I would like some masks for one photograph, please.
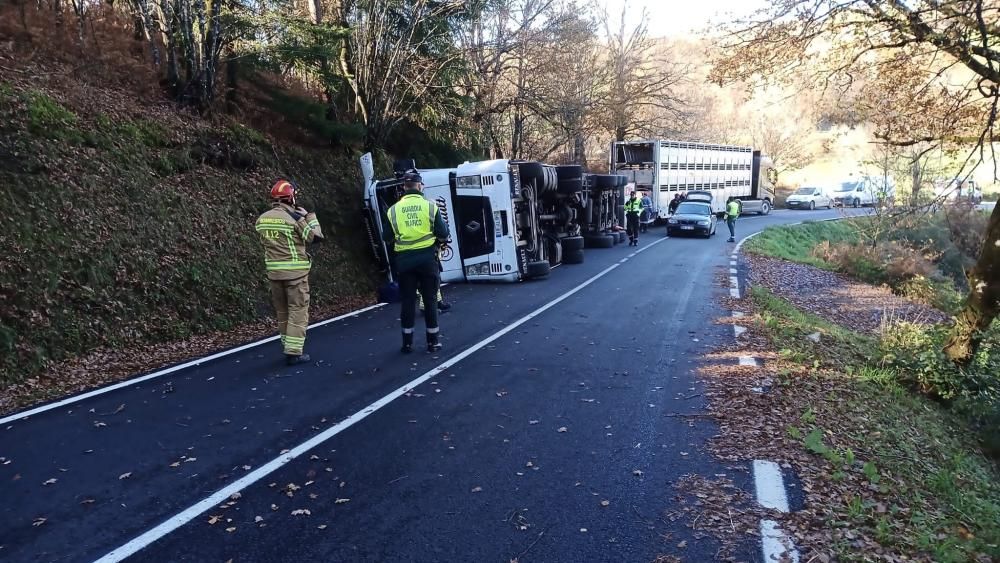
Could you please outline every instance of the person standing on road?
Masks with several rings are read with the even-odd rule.
[[[726,210],[726,221],[730,234],[729,242],[735,242],[735,227],[736,221],[741,211],[741,205],[738,199],[734,197],[730,197],[727,203]]]
[[[644,191],[641,199],[643,212],[640,224],[640,233],[645,233],[647,230],[648,223],[652,221],[651,217],[652,213],[652,201],[649,192]]]
[[[673,198],[668,205],[668,212],[671,216],[675,213],[682,199],[681,193],[675,193]]]
[[[304,353],[305,336],[308,324],[309,292],[308,276],[312,262],[306,251],[306,244],[323,241],[323,235],[316,214],[296,205],[296,186],[288,181],[280,178],[273,186],[270,193],[272,208],[257,219],[255,229],[260,235],[264,251],[265,266],[270,283],[272,300],[278,322],[278,328],[287,364],[292,365],[309,361],[310,356]]]
[[[626,220],[626,228],[630,241],[629,246],[638,246],[639,228],[639,221],[642,210],[642,202],[637,196],[637,192],[633,191],[625,204]]]
[[[393,245],[401,295],[401,323],[403,339],[402,353],[412,353],[416,312],[416,295],[419,290],[424,303],[436,303],[440,280],[437,256],[438,245],[448,237],[448,229],[437,205],[424,198],[422,180],[418,171],[412,170],[403,175],[405,193],[399,201],[389,208],[387,215],[391,229],[385,229],[385,241]],[[438,320],[438,307],[425,307],[425,318],[427,349],[430,353],[441,349]]]

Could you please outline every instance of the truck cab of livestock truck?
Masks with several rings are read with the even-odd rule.
[[[479,281],[517,281],[523,277],[525,269],[516,244],[510,192],[519,188],[517,172],[501,159],[460,165],[454,168],[421,169],[425,198],[436,203],[444,214],[450,235],[440,252],[442,282]],[[391,274],[392,253],[382,239],[382,232],[390,228],[387,218],[387,210],[401,198],[404,192],[400,169],[394,178],[376,180],[371,155],[367,154],[360,159],[365,186],[365,219],[373,251],[381,267]]]
[[[770,158],[749,147],[665,140],[615,141],[611,147],[610,168],[611,174],[623,174],[639,189],[649,190],[652,195],[654,213],[661,223],[668,218],[670,201],[678,194],[685,194],[691,191],[705,191],[712,194],[711,204],[714,212],[722,212],[730,196],[742,200],[744,213],[768,214],[773,207],[775,185],[777,181],[777,172]]]

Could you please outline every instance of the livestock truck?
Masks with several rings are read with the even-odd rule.
[[[610,173],[624,175],[639,190],[648,190],[651,194],[654,215],[659,223],[667,219],[669,202],[678,194],[694,190],[711,192],[713,212],[723,212],[729,197],[741,199],[744,213],[751,212],[767,215],[773,207],[775,185],[777,181],[777,172],[770,159],[751,147],[697,143],[656,139],[613,142],[610,151]]]
[[[620,175],[585,174],[581,166],[552,166],[538,162],[499,159],[464,163],[453,168],[419,169],[424,185],[424,197],[438,204],[446,219],[450,236],[439,252],[442,282],[512,282],[547,276],[551,268],[561,263],[574,264],[584,262],[583,248],[607,248],[623,241],[624,205],[626,178]],[[383,271],[392,282],[392,255],[382,237],[388,226],[387,210],[403,196],[402,172],[417,166],[412,160],[396,161],[394,177],[376,180],[371,154],[360,157],[364,186],[364,217],[372,250]]]

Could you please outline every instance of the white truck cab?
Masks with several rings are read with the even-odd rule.
[[[577,165],[551,166],[536,162],[499,159],[464,163],[452,168],[419,170],[423,179],[425,197],[438,204],[448,224],[449,238],[439,248],[442,282],[470,281],[512,282],[547,276],[554,265],[583,263],[585,247],[609,248],[623,241],[625,176],[587,174]],[[367,154],[360,159],[364,182],[364,216],[373,253],[389,280],[393,282],[393,255],[381,236],[388,228],[386,211],[404,195],[402,172],[416,167],[412,160],[396,162],[394,178],[376,180],[371,155]]]

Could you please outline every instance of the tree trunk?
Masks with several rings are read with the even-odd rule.
[[[976,264],[968,273],[970,292],[961,311],[956,317],[955,324],[944,347],[944,352],[952,362],[960,366],[968,365],[974,357],[981,343],[983,332],[988,329],[1000,311],[1000,204],[992,211],[980,256]]]
[[[226,88],[225,101],[226,113],[229,115],[235,115],[239,108],[238,99],[238,84],[239,66],[237,58],[232,54],[226,63]]]
[[[913,160],[911,164],[911,176],[912,180],[911,197],[911,205],[916,208],[919,204],[919,195],[922,179],[922,172],[919,157]]]

